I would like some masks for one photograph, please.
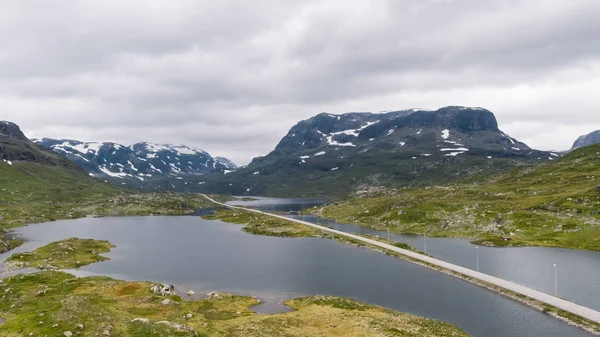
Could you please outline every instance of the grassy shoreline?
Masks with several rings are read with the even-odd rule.
[[[260,303],[253,297],[219,293],[210,293],[207,298],[186,300],[173,293],[161,294],[152,289],[155,283],[122,281],[106,277],[87,277],[79,278],[67,273],[49,270],[30,274],[16,275],[0,281],[0,289],[4,295],[0,305],[0,316],[7,320],[0,324],[0,334],[11,337],[25,335],[35,336],[73,334],[84,336],[129,336],[134,337],[151,336],[221,336],[226,337],[265,336],[392,336],[438,336],[457,337],[468,336],[457,327],[451,324],[398,312],[349,299],[330,296],[314,296],[294,299],[284,302],[295,311],[279,314],[262,315],[252,311],[252,307]],[[71,238],[43,246],[30,253],[12,255],[10,260],[14,262],[30,262],[29,266],[40,267],[51,258],[57,266],[68,268],[99,262],[106,259],[98,255],[113,247],[109,242]]]
[[[108,260],[109,259],[98,254],[109,252],[114,246],[107,241],[89,239],[69,238],[60,241],[54,242],[39,248],[31,252],[20,253],[11,255],[6,261],[13,264],[18,264],[24,267],[52,270],[76,268],[94,263]]]
[[[190,215],[199,209],[214,205],[198,194],[189,194],[165,192],[139,193],[118,190],[117,194],[104,194],[87,197],[75,200],[25,202],[21,200],[16,200],[0,204],[0,235],[5,235],[10,229],[32,224],[51,222],[59,220],[68,220],[82,218],[89,216],[113,216],[182,215]],[[5,253],[23,244],[23,240],[18,239],[6,240],[0,238],[0,253]],[[227,201],[232,199],[226,196],[213,196],[219,200]]]
[[[392,232],[433,236],[467,238],[492,246],[543,246],[600,251],[600,186],[597,179],[600,175],[600,144],[577,149],[552,163],[515,170],[490,177],[477,177],[460,183],[420,188],[386,189],[382,188],[358,192],[349,198],[313,211],[322,216],[343,223],[349,223],[367,227],[389,228]]]
[[[370,249],[391,256],[411,262],[433,270],[435,270],[466,281],[491,291],[529,306],[544,313],[552,316],[568,324],[585,330],[595,335],[600,336],[600,324],[586,319],[520,294],[515,293],[511,291],[470,277],[463,274],[459,273],[437,266],[391,251],[360,241],[346,237],[328,233],[321,234],[316,237],[329,238],[359,247]],[[244,219],[248,219],[248,215],[242,215],[240,214],[247,213],[257,214],[250,211],[244,211],[238,209],[226,212],[233,212],[241,215],[237,222],[238,223],[244,223]],[[421,253],[412,247],[400,247]],[[378,241],[387,241],[380,237]],[[280,220],[284,222],[291,222],[282,219]],[[365,237],[373,239],[370,235]],[[265,215],[260,215],[263,217],[269,217]]]
[[[569,216],[572,226],[577,226],[577,231],[561,230],[553,229],[538,233],[527,233],[518,229],[506,232],[493,234],[471,228],[449,229],[439,227],[438,219],[428,219],[431,213],[422,213],[423,219],[418,222],[407,223],[396,220],[388,221],[385,214],[377,213],[367,217],[347,209],[364,209],[369,207],[357,201],[350,201],[343,204],[326,206],[316,210],[310,210],[310,213],[334,221],[384,231],[389,228],[391,233],[435,237],[442,237],[468,239],[472,244],[493,247],[524,247],[528,246],[600,251],[600,218],[580,218]],[[543,223],[556,220],[553,216],[534,213],[524,215],[520,213],[515,216],[523,216],[525,220],[540,218],[539,222]],[[461,218],[460,222],[468,222],[473,226],[487,225],[460,214],[448,212],[444,215],[456,218]],[[381,213],[390,213],[395,212],[391,210]],[[578,225],[573,225],[575,221],[579,221]],[[586,221],[594,225],[586,225]],[[529,220],[526,226],[531,226]],[[383,225],[373,225],[379,222]],[[437,212],[437,216],[444,212]],[[393,198],[401,198],[402,195]]]

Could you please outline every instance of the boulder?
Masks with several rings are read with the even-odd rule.
[[[149,319],[145,318],[136,318],[132,320],[129,322],[131,323],[139,322],[145,324],[149,324]]]
[[[73,335],[74,334],[70,331],[66,331],[62,334],[66,337],[72,337]]]
[[[196,294],[195,293],[193,290],[189,290],[187,293],[188,296],[192,296]]]
[[[184,325],[179,324],[167,321],[160,321],[155,323],[158,324],[165,325],[177,331],[178,332],[195,332],[195,330],[191,327]]]
[[[165,296],[176,295],[176,293],[173,285],[161,284],[157,285],[153,285],[150,290],[155,294],[162,296]]]

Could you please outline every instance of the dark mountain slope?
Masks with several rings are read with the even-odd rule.
[[[271,153],[264,157],[255,158],[248,167],[207,181],[202,186],[203,190],[214,192],[253,195],[280,195],[331,196],[347,194],[363,185],[378,186],[415,186],[441,183],[466,178],[478,173],[499,171],[522,165],[530,165],[559,158],[560,154],[534,150],[501,131],[493,113],[483,108],[446,107],[435,111],[417,109],[384,113],[351,113],[336,115],[324,113],[300,122],[292,128]]]

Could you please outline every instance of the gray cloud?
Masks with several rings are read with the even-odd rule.
[[[41,136],[123,142],[145,141],[186,144],[201,147],[215,155],[227,156],[242,165],[253,157],[268,153],[293,124],[320,112],[375,111],[416,107],[433,108],[448,105],[483,106],[495,112],[503,129],[533,147],[544,149],[567,149],[578,135],[600,128],[600,100],[593,93],[600,91],[600,23],[597,19],[600,3],[595,0],[473,0],[275,1],[206,1],[190,0],[166,1],[74,1],[6,0],[0,13],[0,91],[1,119],[16,121],[32,138]]]

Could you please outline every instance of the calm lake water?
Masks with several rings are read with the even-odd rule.
[[[15,231],[29,241],[15,251],[28,251],[47,243],[69,237],[76,237],[109,240],[117,246],[107,255],[111,260],[84,267],[79,270],[78,275],[106,275],[121,279],[162,281],[199,292],[224,291],[257,296],[270,302],[294,297],[318,294],[343,296],[401,311],[454,323],[473,336],[591,336],[582,330],[572,327],[533,309],[461,280],[370,250],[342,244],[333,240],[312,238],[277,238],[251,235],[241,231],[239,226],[216,221],[209,221],[196,217],[132,217],[128,218],[88,218],[20,227]]]
[[[554,248],[534,247],[509,247],[505,248],[479,247],[471,244],[469,240],[450,238],[426,238],[420,236],[395,234],[391,233],[389,239],[406,243],[422,251],[426,251],[430,255],[442,260],[458,265],[476,270],[477,266],[477,253],[479,253],[479,263],[481,272],[515,282],[549,294],[555,294],[554,264],[557,264],[558,286],[558,296],[600,311],[600,252]],[[270,211],[274,209],[279,212],[293,210],[297,210],[321,205],[323,201],[319,199],[288,199],[266,198],[259,197],[254,201],[250,202],[234,201],[235,204],[255,207]],[[387,232],[374,230],[354,225],[340,224],[333,221],[312,216],[304,216],[305,221],[316,223],[334,228],[338,230],[352,233],[376,235],[387,238]],[[292,217],[301,219],[304,217],[289,215]]]

